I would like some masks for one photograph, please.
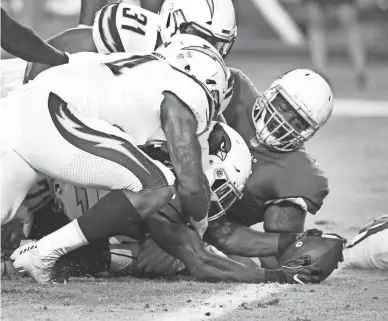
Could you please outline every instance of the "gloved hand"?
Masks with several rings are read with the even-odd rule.
[[[279,270],[275,270],[279,277],[278,282],[281,283],[297,284],[320,283],[323,272],[320,268],[310,265],[310,261],[308,256],[301,256],[296,259],[288,262],[287,261],[287,265],[281,266]]]

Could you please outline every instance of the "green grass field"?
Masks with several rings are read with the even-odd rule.
[[[70,284],[62,286],[42,286],[35,284],[29,279],[1,280],[2,320],[11,320],[164,320],[290,320],[294,321],[323,320],[388,320],[388,276],[387,272],[347,270],[340,269],[321,285],[310,286],[218,284],[198,282],[191,280],[140,280],[131,278],[105,279],[72,279]],[[363,223],[386,212],[388,188],[388,143],[388,117],[347,117],[333,116],[326,126],[308,145],[308,149],[324,170],[329,179],[331,191],[319,213],[308,218],[308,227],[317,227],[329,232],[336,232],[348,238],[353,236]],[[373,85],[367,93],[358,92],[352,83],[351,74],[346,66],[337,61],[329,71],[338,97],[350,97],[360,99],[381,99],[380,105],[388,108],[388,96],[385,83],[387,67],[375,65],[370,72]],[[277,62],[270,58],[257,62],[251,58],[232,57],[231,64],[240,68],[248,74],[259,88],[264,88],[278,74],[295,66],[305,65],[303,61],[286,61]],[[340,101],[335,108],[343,108]]]

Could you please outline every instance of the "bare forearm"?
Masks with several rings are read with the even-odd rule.
[[[159,246],[166,252],[182,261],[190,272],[197,278],[209,281],[227,281],[240,282],[259,283],[273,280],[268,279],[266,270],[254,267],[250,267],[215,254],[211,253],[204,248],[204,244],[195,231],[186,226],[182,223],[172,223],[158,215],[154,215],[146,220],[148,226],[152,237]]]
[[[199,187],[200,186],[198,190],[194,190],[188,186],[184,186],[188,184],[182,184],[178,181],[177,188],[177,192],[181,201],[182,214],[186,217],[191,217],[197,222],[205,218],[209,209],[210,199],[209,185],[207,181],[203,174],[203,180],[198,183]]]
[[[53,65],[63,64],[68,62],[68,57],[62,52],[54,48],[37,35],[34,31],[20,24],[13,19],[1,8],[2,27],[1,30],[1,46],[10,53],[27,61],[43,63]]]
[[[66,52],[72,54],[72,53],[87,52],[98,52],[93,41],[92,32],[91,28],[83,27],[85,28],[75,28],[67,30],[48,39],[47,42],[49,44],[60,51]],[[51,65],[38,63],[30,63],[29,70],[27,74],[27,79],[32,80],[39,74],[44,71],[52,67]]]
[[[204,238],[207,242],[217,247],[217,248],[225,253],[249,257],[260,257],[276,255],[291,243],[293,239],[291,235],[281,235],[273,233],[263,233],[230,221],[229,221],[224,217],[213,222],[209,226]]]
[[[185,263],[186,268],[195,276],[199,279],[210,281],[219,281],[217,282],[227,281],[249,283],[261,283],[268,282],[266,275],[266,270],[250,266],[250,267],[227,258],[223,258],[215,254],[210,253],[205,258],[201,260],[199,265],[197,261],[196,264]]]
[[[166,137],[167,145],[170,157],[177,179],[177,191],[180,198],[182,209],[182,214],[187,217],[191,217],[195,221],[201,221],[206,217],[210,204],[210,188],[202,167],[202,153],[200,144],[196,133],[198,124],[196,118],[187,106],[173,92],[164,92],[165,97],[161,107],[161,114],[162,126]]]
[[[177,178],[177,192],[181,201],[182,209],[182,214],[187,217],[191,217],[196,221],[202,220],[207,214],[210,204],[210,190],[208,182],[202,170],[201,157],[201,148],[196,136],[186,138],[186,143],[182,142],[182,136],[178,137],[175,133],[167,132],[167,141],[171,142],[170,156]],[[177,132],[182,132],[179,128]]]
[[[92,26],[95,16],[96,12],[99,10],[109,2],[106,0],[91,0],[93,1],[87,0],[82,0],[81,3],[81,8],[79,24],[88,25]]]

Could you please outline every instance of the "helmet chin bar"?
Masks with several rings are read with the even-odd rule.
[[[211,206],[209,212],[209,216],[208,221],[212,221],[226,214],[226,212],[233,204],[237,199],[242,199],[242,194],[239,190],[230,180],[226,172],[222,169],[216,169],[216,177],[223,177],[220,179],[216,179],[211,188],[212,191],[211,196]]]
[[[276,151],[285,152],[292,151],[302,146],[304,142],[308,140],[312,136],[313,132],[306,130],[301,133],[292,127],[292,125],[287,122],[282,115],[264,95],[259,95],[252,110],[252,119],[256,129],[256,136],[260,143],[268,148]],[[279,137],[275,135],[281,130],[286,133]],[[267,112],[269,117],[265,120]],[[280,94],[276,88],[276,94]],[[269,124],[273,125],[271,130]]]

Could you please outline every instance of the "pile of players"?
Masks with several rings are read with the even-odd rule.
[[[311,263],[307,257],[298,257],[298,264],[278,264],[279,259],[289,246],[307,237],[322,235],[320,230],[303,230],[306,212],[316,214],[329,191],[327,180],[314,160],[305,151],[303,146],[329,118],[334,102],[330,86],[326,80],[312,70],[296,69],[282,75],[261,95],[241,71],[225,66],[224,59],[232,47],[237,34],[234,9],[231,0],[165,0],[159,15],[130,4],[118,3],[107,5],[97,13],[93,27],[71,28],[48,41],[59,50],[68,53],[64,64],[53,67],[16,59],[4,62],[0,132],[1,146],[1,205],[2,225],[11,226],[2,236],[2,246],[14,236],[12,222],[21,222],[29,238],[38,239],[16,249],[10,257],[16,270],[25,271],[38,283],[63,282],[71,275],[108,273],[139,275],[145,274],[162,275],[186,272],[202,280],[244,282],[319,283],[326,272]],[[265,234],[248,227],[263,221]]]

